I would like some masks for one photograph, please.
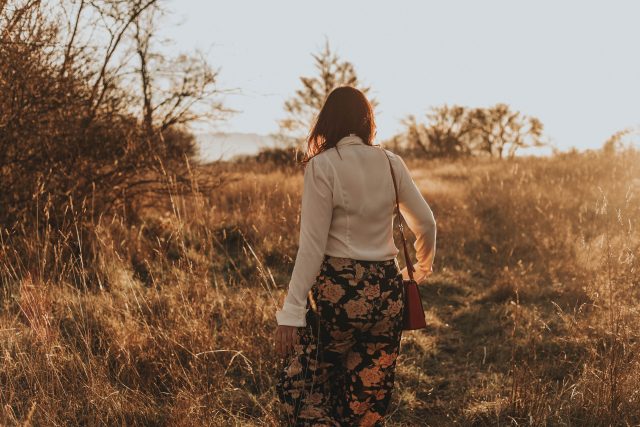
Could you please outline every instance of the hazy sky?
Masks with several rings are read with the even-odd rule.
[[[168,4],[173,13],[170,19],[165,33],[177,41],[169,50],[188,50],[199,48],[207,51],[212,65],[221,69],[221,87],[240,89],[240,93],[226,96],[226,105],[242,111],[216,129],[222,131],[268,133],[278,130],[276,120],[284,117],[283,103],[300,85],[299,76],[315,74],[312,55],[321,49],[326,38],[341,57],[352,62],[362,82],[372,87],[372,95],[380,101],[377,118],[379,139],[388,137],[401,130],[400,120],[408,114],[423,115],[429,107],[446,103],[473,106],[489,106],[499,102],[508,103],[515,110],[541,118],[550,139],[562,149],[599,147],[611,133],[627,127],[640,125],[640,1],[539,1],[488,0],[476,1],[401,1],[327,0],[320,2],[297,0],[213,1],[173,0]]]

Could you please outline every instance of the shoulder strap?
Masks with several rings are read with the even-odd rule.
[[[400,211],[399,205],[399,201],[397,185],[395,176],[391,161],[389,157],[382,147],[380,147],[383,152],[387,158],[390,167],[393,184],[394,185],[396,205],[396,211],[399,218],[398,227],[400,231],[402,242],[404,254],[408,274],[411,280],[414,280],[413,273],[415,271],[412,263],[408,253],[406,241],[404,235],[403,227],[403,223],[404,219]]]

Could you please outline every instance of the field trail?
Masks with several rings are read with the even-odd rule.
[[[405,331],[401,351],[401,362],[398,373],[396,404],[402,401],[398,408],[398,426],[414,422],[418,425],[429,425],[434,426],[464,424],[464,420],[484,421],[488,424],[496,422],[489,417],[505,400],[503,396],[508,389],[511,350],[505,337],[512,327],[509,315],[501,306],[487,300],[486,290],[490,288],[491,280],[479,271],[456,271],[439,259],[435,273],[419,286],[427,319],[428,329],[416,331]],[[439,169],[437,174],[418,169],[412,176],[430,204],[444,197],[449,208],[443,207],[440,212],[442,219],[436,212],[436,219],[439,224],[439,246],[447,243],[447,209],[454,207],[459,215],[467,208],[468,187],[463,176],[449,174],[446,170]]]
[[[413,360],[422,362],[417,366],[423,371],[418,385],[409,380],[409,387],[414,387],[415,401],[408,404],[413,407],[414,417],[431,425],[440,425],[452,423],[464,415],[465,410],[475,412],[488,410],[494,403],[474,399],[474,391],[482,388],[484,382],[495,383],[495,377],[502,377],[509,366],[496,368],[493,363],[497,352],[503,351],[508,352],[508,348],[502,348],[495,340],[503,328],[501,320],[492,318],[490,310],[483,306],[477,289],[453,278],[433,277],[428,285],[422,285],[420,289],[428,321],[428,330],[406,332],[403,351],[404,360],[411,364]]]

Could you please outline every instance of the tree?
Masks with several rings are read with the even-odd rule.
[[[518,149],[533,147],[541,147],[546,144],[542,141],[543,124],[538,118],[521,115],[518,111],[512,112],[507,104],[500,103],[490,108],[475,108],[470,114],[471,126],[476,137],[477,144],[475,148],[492,156],[503,158],[506,149],[509,157],[513,157]]]
[[[138,98],[140,98],[142,121],[147,132],[161,134],[174,126],[179,126],[203,119],[212,120],[222,119],[229,113],[235,111],[225,107],[217,97],[222,92],[217,86],[219,70],[214,70],[200,53],[192,54],[181,54],[174,58],[168,58],[153,46],[158,19],[163,12],[159,5],[154,5],[137,16],[134,22],[134,43],[138,64],[136,68],[140,87]]]
[[[279,121],[281,141],[287,139],[295,144],[304,138],[310,129],[314,119],[321,109],[326,99],[332,90],[340,86],[349,85],[357,88],[367,95],[370,91],[370,87],[361,86],[353,65],[347,61],[341,60],[337,54],[332,52],[327,39],[322,51],[316,54],[312,54],[318,74],[312,77],[301,77],[302,88],[297,90],[294,96],[285,102],[284,107],[287,117]],[[374,109],[378,104],[375,99],[368,98]]]
[[[540,147],[546,145],[542,138],[543,125],[539,119],[523,115],[519,112],[514,112],[505,104],[499,104],[488,108],[471,108],[455,105],[450,107],[446,105],[438,107],[433,107],[427,115],[426,123],[418,122],[412,114],[402,121],[406,127],[404,133],[409,145],[417,148],[419,152],[431,157],[454,157],[486,153],[491,156],[503,157],[505,153],[510,157],[514,156],[517,150],[530,147]]]
[[[408,116],[403,122],[407,128],[406,133],[411,145],[414,145],[427,155],[433,157],[455,157],[472,154],[469,142],[469,137],[473,130],[471,121],[469,119],[469,110],[464,107],[455,105],[451,106],[444,105],[439,107],[432,107],[427,114],[427,123],[418,123],[413,115]]]

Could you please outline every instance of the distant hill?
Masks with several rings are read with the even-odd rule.
[[[274,136],[270,135],[262,135],[254,133],[243,133],[233,132],[231,133],[217,132],[215,133],[206,133],[196,134],[196,139],[200,153],[200,159],[205,162],[217,160],[229,160],[237,155],[256,154],[262,147],[273,147],[279,145]]]

